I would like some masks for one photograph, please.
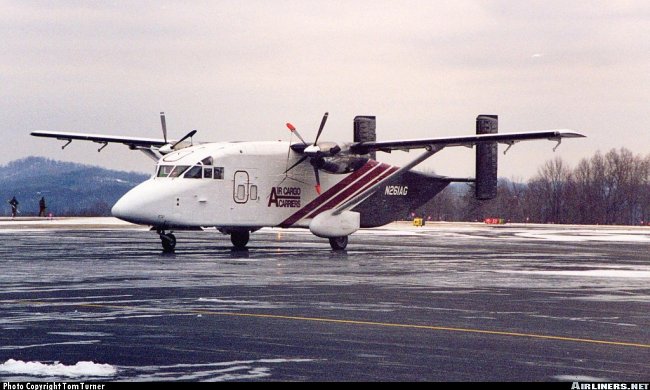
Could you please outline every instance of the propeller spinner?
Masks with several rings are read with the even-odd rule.
[[[316,182],[315,188],[317,193],[321,194],[321,187],[320,183],[319,170],[324,166],[326,157],[331,157],[339,153],[341,149],[339,145],[333,142],[321,142],[319,145],[318,141],[322,133],[329,114],[326,112],[323,116],[317,134],[316,138],[312,145],[310,145],[304,140],[295,127],[290,123],[286,124],[290,131],[295,134],[302,142],[304,146],[302,150],[303,156],[295,163],[284,172],[288,172],[309,158],[314,171]]]

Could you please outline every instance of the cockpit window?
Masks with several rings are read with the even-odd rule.
[[[184,178],[202,179],[202,167],[200,166],[193,166],[185,173]]]
[[[203,177],[207,179],[211,179],[213,175],[213,168],[209,167],[205,167],[204,169],[203,167]]]
[[[224,168],[222,167],[215,167],[214,170],[214,174],[213,178],[219,180],[225,179],[224,178]]]
[[[194,166],[184,165],[159,165],[156,173],[156,177],[161,178],[174,178],[179,177],[196,179],[200,179],[204,178],[209,179],[223,179],[223,167],[212,167],[214,162],[213,157],[206,157],[195,165]]]
[[[168,177],[173,168],[173,166],[171,165],[161,165],[158,170],[157,175],[157,177]]]
[[[178,165],[180,166],[175,166],[168,176],[173,178],[178,177],[190,167],[188,166],[184,166]]]

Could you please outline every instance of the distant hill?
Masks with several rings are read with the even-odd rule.
[[[113,205],[120,197],[133,187],[149,178],[149,175],[140,173],[116,171],[88,165],[57,161],[39,157],[29,157],[11,162],[5,166],[0,166],[0,199],[2,203],[0,210],[0,215],[10,215],[10,207],[7,202],[15,195],[19,203],[19,216],[37,215],[39,210],[38,201],[45,196],[47,211],[56,216],[76,215],[81,216],[108,216]]]

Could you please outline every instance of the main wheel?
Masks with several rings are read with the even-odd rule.
[[[163,251],[167,253],[174,252],[176,244],[176,238],[174,234],[170,233],[166,234],[161,234],[160,236],[163,249]]]
[[[347,247],[348,241],[348,236],[341,236],[343,237],[339,237],[329,238],[330,245],[333,250],[343,250]]]
[[[233,245],[236,249],[241,249],[245,248],[249,240],[250,236],[250,232],[248,231],[235,231],[231,233],[231,241]]]

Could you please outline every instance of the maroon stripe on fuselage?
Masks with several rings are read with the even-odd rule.
[[[281,223],[278,225],[281,227],[289,227],[304,217],[309,213],[320,206],[323,203],[327,201],[351,183],[379,164],[377,161],[369,160],[365,165],[342,180],[329,189],[324,193],[316,198],[304,207],[299,210]]]
[[[380,166],[345,190],[310,214],[307,218],[313,218],[320,213],[333,208],[342,203],[354,194],[360,193],[374,184],[381,178],[385,177],[385,173],[392,167],[390,165],[382,163]]]

